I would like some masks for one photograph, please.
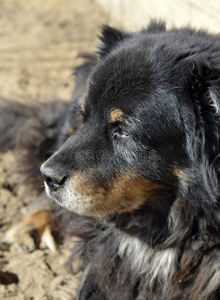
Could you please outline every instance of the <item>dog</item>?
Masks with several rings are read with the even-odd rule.
[[[59,233],[79,237],[80,241],[73,254],[80,253],[83,271],[76,298],[80,300],[135,300],[219,299],[220,287],[220,237],[219,176],[220,82],[220,37],[188,28],[166,30],[165,23],[152,21],[147,28],[137,32],[126,32],[104,25],[100,38],[101,42],[97,52],[98,58],[89,58],[81,80],[85,91],[79,96],[77,91],[71,102],[66,123],[62,126],[61,135],[74,127],[67,139],[58,137],[60,148],[43,163],[40,170],[45,184],[46,194],[64,208],[54,209],[53,221]],[[80,121],[75,123],[76,116],[80,116]]]

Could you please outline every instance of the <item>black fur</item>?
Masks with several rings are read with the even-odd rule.
[[[0,104],[0,125],[0,151],[4,152],[10,149],[14,149],[17,157],[15,169],[19,174],[20,184],[24,183],[32,188],[42,191],[41,187],[43,183],[41,175],[39,170],[42,163],[58,149],[59,145],[59,140],[61,136],[60,127],[62,129],[68,108],[68,104],[55,101],[38,105],[28,106],[6,100],[8,101]]]
[[[69,235],[78,236],[81,240],[75,252],[81,253],[83,274],[76,299],[117,300],[149,299],[156,300],[199,299],[218,300],[220,290],[220,258],[219,249],[220,241],[219,180],[220,54],[220,38],[201,31],[195,31],[189,28],[166,30],[165,24],[152,22],[147,29],[134,33],[127,33],[107,27],[103,29],[98,62],[92,61],[93,71],[88,81],[83,110],[84,123],[43,166],[42,171],[48,186],[48,193],[71,212],[61,209],[55,218],[55,223],[63,224],[59,231]],[[135,184],[139,184],[137,179],[156,187],[135,207],[135,196],[129,182],[125,182],[115,193],[114,187],[124,180],[124,174],[135,174]],[[92,211],[87,208],[94,190],[98,192],[96,198],[101,199],[104,209]],[[121,109],[124,119],[109,123],[109,114],[114,109]],[[127,192],[127,210],[125,201],[118,206],[124,194],[124,185],[128,186],[134,200]],[[67,190],[71,184],[77,189],[70,200],[65,198],[74,191]],[[111,202],[112,206],[108,205],[108,195],[114,195],[116,200]],[[78,177],[80,173],[84,175],[84,182]],[[83,186],[84,190],[79,192],[78,184]],[[77,200],[82,199],[79,206]],[[83,216],[75,213],[80,212]]]

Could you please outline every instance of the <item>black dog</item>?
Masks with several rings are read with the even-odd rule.
[[[87,90],[80,103],[83,121],[74,135],[70,136],[63,146],[42,165],[41,170],[45,183],[47,194],[71,212],[64,211],[59,217],[68,232],[81,238],[80,249],[83,260],[83,274],[76,299],[114,300],[153,299],[157,300],[202,299],[219,299],[220,285],[220,257],[219,246],[220,240],[219,179],[220,73],[220,38],[201,31],[195,31],[190,28],[166,30],[165,24],[152,22],[147,29],[134,33],[122,32],[107,26],[103,28],[98,60],[87,83]]]

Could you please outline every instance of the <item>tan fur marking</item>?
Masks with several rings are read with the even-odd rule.
[[[149,203],[153,203],[159,194],[164,190],[164,186],[160,183],[144,180],[146,179],[139,178],[133,174],[126,173],[128,174],[119,175],[109,183],[110,189],[105,189],[95,185],[93,182],[86,178],[86,175],[78,172],[71,179],[65,189],[69,189],[67,193],[62,193],[61,198],[69,197],[74,199],[68,204],[69,209],[84,215],[93,216],[103,216],[111,213],[132,211],[142,205],[146,200]],[[71,196],[72,192],[74,196]]]
[[[186,176],[187,176],[184,172],[184,171],[180,169],[176,166],[175,166],[172,171],[173,171],[173,174],[178,177],[180,182],[185,189],[189,188],[188,187],[188,184],[186,178],[187,180]]]
[[[23,226],[25,226],[29,224],[32,224],[34,228],[39,229],[44,228],[49,222],[51,214],[51,211],[43,210],[34,213],[30,215],[28,215],[22,220],[20,224]]]
[[[113,110],[112,110],[109,115],[109,118],[112,122],[121,120],[122,118],[123,120],[124,115],[123,111],[121,109],[117,108]]]
[[[81,104],[81,111],[84,112],[85,112],[85,99]]]
[[[40,246],[41,238],[45,231],[45,229],[49,230],[50,228],[49,222],[50,222],[51,211],[46,210],[42,210],[29,215],[28,215],[22,219],[22,221],[7,231],[3,239],[5,243],[14,243],[24,248],[28,248],[31,252]],[[34,231],[36,231],[38,235],[36,237],[36,244],[35,244],[33,239],[30,234]]]

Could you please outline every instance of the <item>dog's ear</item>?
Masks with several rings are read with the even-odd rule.
[[[219,235],[217,226],[220,222],[219,215],[219,206],[218,202],[219,196],[220,154],[220,73],[218,69],[212,66],[202,59],[193,62],[190,66],[190,79],[187,77],[187,84],[190,84],[191,96],[195,119],[194,117],[195,125],[188,131],[187,144],[186,148],[189,154],[187,162],[187,167],[183,168],[174,167],[173,172],[177,179],[177,195],[170,212],[170,226],[171,234],[169,238],[165,243],[166,247],[184,240],[186,236],[192,236],[194,240],[192,242],[194,249],[211,248],[215,242],[219,242]]]
[[[197,97],[200,105],[202,110],[212,109],[212,112],[219,114],[220,112],[220,69],[216,68],[215,66],[211,66],[204,58],[199,58],[193,61],[190,65],[191,69],[191,85],[193,92]]]
[[[105,25],[102,28],[101,34],[99,37],[102,43],[101,44],[98,48],[98,53],[101,58],[103,58],[111,52],[111,51],[114,47],[125,39],[129,37],[129,34],[124,31],[121,31],[112,27]]]
[[[203,144],[203,149],[200,149],[202,154],[203,151],[207,155],[209,164],[212,164],[220,152],[220,70],[214,66],[210,65],[207,61],[202,58],[195,60],[191,65],[191,90],[197,127],[200,137],[199,136],[201,147]]]

